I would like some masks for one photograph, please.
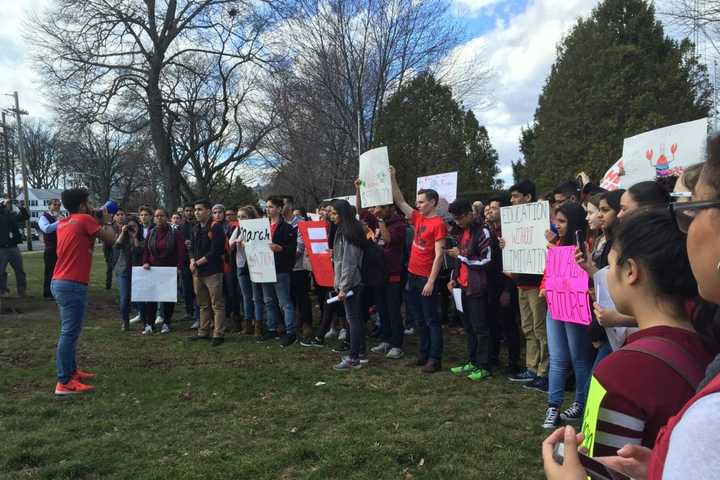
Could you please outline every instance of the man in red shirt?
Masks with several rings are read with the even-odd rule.
[[[94,388],[81,382],[96,376],[78,369],[76,363],[76,344],[82,329],[82,324],[87,304],[87,293],[92,261],[92,252],[95,239],[99,238],[107,245],[112,245],[116,237],[116,233],[112,226],[112,216],[103,208],[101,217],[91,215],[92,211],[88,203],[89,193],[85,188],[76,188],[63,191],[61,196],[64,207],[69,212],[69,216],[59,220],[57,231],[57,260],[51,284],[51,292],[58,306],[61,326],[56,356],[57,374],[58,380],[55,390],[55,395],[69,395],[87,393]]]
[[[420,338],[420,350],[416,364],[423,367],[422,372],[433,373],[441,369],[441,362],[443,350],[443,340],[442,327],[437,309],[436,282],[442,265],[447,227],[442,217],[436,211],[439,197],[436,191],[428,189],[418,191],[416,199],[417,211],[407,203],[397,184],[394,167],[390,167],[394,201],[397,206],[408,218],[415,231],[408,267],[408,304],[417,320],[418,333]]]

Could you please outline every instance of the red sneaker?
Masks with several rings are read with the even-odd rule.
[[[57,395],[74,395],[88,393],[93,391],[94,387],[84,384],[73,378],[65,384],[59,382],[56,384],[55,393]]]
[[[86,372],[79,369],[77,369],[73,375],[72,378],[79,381],[87,380],[92,379],[96,377],[95,373]]]

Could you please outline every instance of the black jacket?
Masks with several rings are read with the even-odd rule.
[[[272,243],[279,245],[283,248],[282,252],[278,252],[274,253],[275,267],[277,273],[288,273],[292,272],[294,266],[297,247],[297,231],[292,225],[288,223],[281,217],[279,222],[272,237]]]
[[[460,272],[460,267],[463,263],[468,269],[468,285],[465,291],[466,295],[471,297],[484,296],[494,296],[497,286],[494,281],[499,268],[499,260],[497,256],[497,251],[493,249],[493,237],[489,227],[481,222],[475,221],[468,226],[470,233],[469,241],[463,242],[464,230],[458,228],[452,233],[457,238],[460,255],[455,261],[451,276],[451,280],[456,280]]]
[[[222,225],[209,222],[204,226],[199,223],[194,224],[192,231],[191,250],[189,253],[190,259],[198,260],[204,257],[209,262],[205,265],[198,267],[197,274],[200,278],[224,272],[223,256],[225,253],[225,245],[226,237],[224,233]]]
[[[27,209],[23,207],[20,207],[20,213],[15,212],[8,206],[0,206],[0,248],[12,248],[23,242],[22,241],[19,224],[29,218],[29,213]]]

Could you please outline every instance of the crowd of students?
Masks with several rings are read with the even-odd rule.
[[[357,370],[369,364],[366,327],[371,323],[370,337],[379,339],[369,352],[397,360],[404,356],[404,335],[417,333],[420,345],[412,363],[427,374],[443,370],[443,323],[460,316],[467,340],[467,361],[448,370],[479,382],[498,372],[500,343],[507,345],[507,379],[547,394],[544,429],[591,419],[584,445],[590,455],[605,456],[641,451],[652,448],[664,424],[683,426],[683,420],[672,420],[703,382],[704,373],[718,353],[718,315],[712,303],[720,301],[720,249],[717,241],[720,228],[720,140],[715,139],[706,164],[689,168],[668,193],[667,182],[644,181],[624,190],[605,191],[589,183],[564,182],[546,196],[552,208],[551,227],[545,233],[548,248],[575,246],[578,265],[592,277],[605,274],[612,301],[601,303],[594,298],[593,321],[589,326],[553,319],[547,306],[544,275],[516,275],[503,272],[501,207],[537,201],[535,184],[525,179],[483,205],[460,199],[450,204],[446,216],[437,211],[438,192],[420,189],[411,207],[400,190],[391,166],[393,204],[364,209],[345,200],[322,202],[316,212],[326,226],[334,274],[334,288],[315,285],[298,223],[309,219],[303,209],[294,207],[291,198],[271,197],[264,203],[264,213],[254,206],[228,207],[198,201],[171,214],[163,208],[141,208],[137,217],[120,210],[106,226],[114,235],[103,233],[107,245],[113,249],[112,261],[119,292],[122,330],[141,322],[144,334],[169,333],[175,304],[133,304],[130,297],[132,267],[177,266],[178,284],[186,315],[196,332],[189,341],[208,341],[214,347],[222,345],[226,331],[234,329],[263,343],[277,338],[281,346],[320,348],[337,333],[335,351],[343,354],[334,368],[339,371]],[[250,276],[240,222],[264,215],[269,218],[277,282],[255,284]],[[547,448],[563,440],[574,449],[576,440],[570,429],[553,433],[544,444],[547,478],[580,478],[574,458],[558,466]],[[58,394],[82,393],[93,388],[82,382],[92,374],[77,370],[73,360],[63,364],[58,346]],[[718,402],[720,386],[715,378],[703,392],[712,400],[696,400],[706,414]],[[662,453],[679,473],[687,460],[672,456],[673,444],[664,433]],[[446,307],[454,289],[459,289],[463,314]],[[56,266],[52,292],[60,288],[68,263]],[[574,400],[563,410],[565,388],[574,381]],[[617,468],[628,468],[628,454],[610,459]],[[311,295],[313,288],[320,315],[315,327]],[[69,198],[71,217],[87,212],[88,206],[79,210]],[[521,364],[521,340],[525,341],[525,363]],[[700,411],[700,406],[688,409],[688,418]],[[716,413],[708,424],[718,426]]]

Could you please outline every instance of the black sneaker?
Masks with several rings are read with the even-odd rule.
[[[548,381],[547,377],[538,376],[530,382],[523,385],[523,388],[539,391],[544,393],[548,393]]]
[[[513,375],[509,376],[508,379],[513,382],[520,382],[524,383],[533,381],[538,377],[534,373],[527,369],[525,369]]]
[[[332,349],[333,352],[338,353],[344,353],[349,351],[350,350],[350,346],[349,342],[342,342]]]
[[[560,419],[564,422],[577,422],[583,420],[583,415],[584,405],[576,401],[571,404],[572,405],[560,414]]]
[[[543,429],[553,429],[559,427],[559,408],[551,406],[547,408],[546,413],[545,419],[543,423]]]
[[[276,331],[265,331],[261,336],[256,338],[257,343],[261,343],[274,339],[278,337],[278,335]]]
[[[320,337],[313,337],[315,338],[305,339],[301,339],[299,343],[300,343],[301,346],[305,347],[309,347],[320,348],[325,346],[324,344],[324,340]]]
[[[286,347],[290,346],[296,342],[298,337],[294,334],[286,334],[281,337],[280,342],[281,347]]]
[[[222,337],[213,337],[210,345],[214,347],[222,345],[224,342],[224,338]]]

